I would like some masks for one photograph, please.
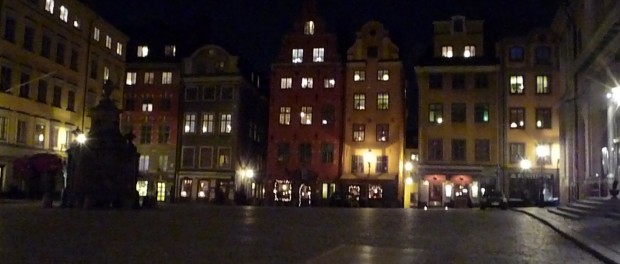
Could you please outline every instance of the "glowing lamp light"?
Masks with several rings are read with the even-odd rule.
[[[374,157],[370,149],[369,148],[368,152],[364,153],[364,161],[367,163],[373,162],[372,161]]]
[[[38,140],[39,142],[43,142],[44,140],[44,135],[43,134],[39,134],[38,136]]]
[[[463,55],[466,59],[467,58],[471,56],[471,52],[469,50],[465,50]]]
[[[486,190],[483,186],[480,190],[482,194],[483,196],[484,194],[486,191]]]
[[[428,206],[424,206],[424,211],[427,211],[428,208],[426,207]]]
[[[251,169],[247,169],[245,172],[245,177],[248,178],[253,178],[254,176],[254,171]]]
[[[550,154],[550,148],[548,144],[541,144],[536,147],[536,155],[540,158],[545,158],[549,156]]]
[[[611,89],[611,93],[608,93],[606,97],[614,101],[615,103],[620,104],[620,87],[615,87]]]
[[[185,132],[189,132],[190,130],[190,126],[189,125],[185,125],[184,130]]]
[[[446,211],[448,210],[448,206],[446,206],[444,207]]]
[[[382,77],[383,82],[384,81],[388,81],[389,79],[389,75],[388,74],[384,74]]]
[[[322,124],[326,125],[328,123],[327,120],[323,119],[322,122]]]
[[[412,163],[408,161],[408,162],[405,163],[405,170],[409,172],[410,171],[413,169],[413,165]]]
[[[543,121],[539,120],[536,122],[536,126],[539,128],[543,127],[542,126],[542,122]]]
[[[522,159],[519,164],[520,164],[520,166],[523,170],[527,170],[531,168],[531,163],[530,161],[526,159]]]
[[[516,122],[512,122],[510,125],[511,128],[516,128],[517,126]]]
[[[359,74],[355,74],[354,77],[354,81],[359,81],[360,79],[360,78]]]
[[[407,185],[409,185],[413,184],[413,179],[411,177],[407,177],[405,182],[406,182]]]
[[[87,139],[85,135],[86,134],[81,133],[79,134],[78,134],[76,139],[78,143],[83,144],[85,143]]]
[[[200,191],[198,194],[198,197],[202,198],[206,197],[205,192],[204,191]]]
[[[437,119],[437,123],[440,124],[444,123],[443,122],[443,118],[442,117],[438,117]]]

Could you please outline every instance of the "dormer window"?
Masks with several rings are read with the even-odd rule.
[[[442,57],[448,58],[452,58],[453,56],[453,50],[452,46],[442,46]]]
[[[475,57],[476,55],[476,51],[475,46],[471,45],[467,45],[469,46],[465,46],[464,49],[463,57],[467,58],[471,57]]]
[[[456,17],[452,19],[452,32],[455,33],[461,33],[465,31],[464,18],[462,17]]]
[[[137,51],[137,56],[143,58],[143,57],[147,57],[149,51],[148,46],[138,46]]]
[[[306,21],[305,23],[304,30],[304,34],[307,35],[314,35],[314,33],[315,25],[313,21]]]

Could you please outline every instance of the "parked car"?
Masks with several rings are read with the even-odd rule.
[[[504,192],[494,190],[490,190],[490,191],[485,192],[480,201],[480,209],[483,210],[487,208],[488,207],[493,207],[500,208],[505,211],[508,207],[508,203],[506,198],[503,193]]]

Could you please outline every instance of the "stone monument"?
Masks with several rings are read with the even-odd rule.
[[[138,172],[139,153],[132,142],[134,138],[133,134],[122,135],[119,129],[119,116],[121,112],[110,98],[113,87],[111,82],[107,81],[104,86],[103,99],[92,109],[91,122],[91,128],[84,142],[72,142],[70,147],[67,151],[67,171],[65,188],[63,192],[62,203],[63,207],[75,207],[88,209],[93,208],[137,208],[138,198],[136,187]]]

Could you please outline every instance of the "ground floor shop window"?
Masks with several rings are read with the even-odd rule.
[[[305,206],[310,206],[312,202],[312,196],[311,187],[307,185],[303,184],[302,184],[299,189],[299,199],[298,204],[300,207]]]
[[[148,181],[140,180],[142,181],[137,181],[136,186],[136,190],[137,190],[140,197],[144,197],[147,196],[148,188]]]
[[[292,193],[291,188],[292,190],[291,182],[286,180],[276,180],[275,184],[274,185],[274,197],[275,201],[290,202],[292,199]]]
[[[165,201],[166,197],[166,183],[164,182],[158,182],[157,185],[157,201],[161,201],[161,202]]]
[[[192,190],[193,180],[188,178],[186,178],[182,180],[180,196],[183,198],[187,198],[191,197],[192,193]]]
[[[383,197],[383,190],[381,186],[379,185],[370,185],[369,188],[368,198],[371,199],[382,199]]]
[[[198,186],[198,192],[197,194],[199,199],[208,199],[209,195],[209,181],[207,180],[200,180]]]

